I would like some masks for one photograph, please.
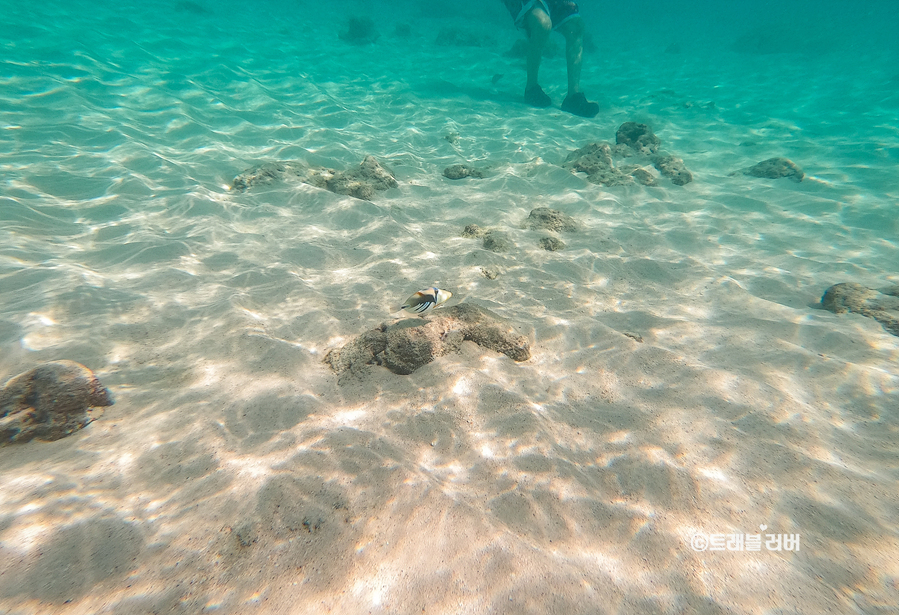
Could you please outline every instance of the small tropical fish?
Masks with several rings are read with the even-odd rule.
[[[439,289],[435,287],[431,287],[417,292],[407,299],[400,309],[411,313],[422,314],[448,301],[453,296],[450,291]]]

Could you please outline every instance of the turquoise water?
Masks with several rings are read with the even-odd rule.
[[[49,3],[5,6],[0,31],[0,374],[3,380],[47,360],[68,359],[90,366],[118,399],[89,429],[67,438],[0,449],[0,611],[87,612],[662,613],[879,613],[899,605],[899,443],[899,340],[871,319],[817,309],[823,290],[845,280],[879,289],[899,282],[899,15],[893,2],[786,2],[731,6],[709,2],[581,3],[589,37],[581,85],[601,111],[590,121],[561,111],[566,71],[562,52],[543,61],[540,79],[554,106],[538,110],[523,104],[524,60],[506,54],[520,36],[501,2],[195,2]],[[411,292],[434,284],[506,318],[532,339],[533,359],[520,364],[471,344],[404,377],[376,367],[341,383],[322,361],[326,353],[384,321]],[[695,177],[687,186],[598,186],[560,167],[569,152],[594,141],[610,141],[623,121],[646,122]],[[233,177],[258,163],[281,160],[349,170],[368,154],[392,169],[400,185],[365,202],[294,181],[231,191]],[[803,537],[800,552],[695,551],[691,535],[752,533],[760,526]],[[545,252],[522,222],[533,208],[559,208],[583,225],[561,252]],[[772,156],[787,156],[806,171],[803,183],[732,174]],[[506,232],[514,248],[496,254],[459,235],[469,223]],[[371,17],[379,37],[368,45],[349,45],[338,37],[351,17]],[[442,169],[465,161],[488,170],[483,180],[448,181]],[[466,36],[478,46],[437,44],[440,32]]]

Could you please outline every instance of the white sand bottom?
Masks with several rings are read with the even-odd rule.
[[[4,190],[0,207],[0,373],[5,378],[55,358],[79,361],[95,371],[118,401],[85,430],[60,441],[0,448],[0,611],[12,613],[699,613],[879,613],[899,603],[899,340],[869,318],[823,312],[815,306],[829,285],[850,280],[873,288],[899,283],[896,171],[899,154],[889,62],[872,62],[862,83],[846,56],[708,54],[688,47],[678,56],[605,42],[585,62],[584,89],[602,108],[590,122],[560,111],[563,59],[546,60],[543,80],[557,107],[537,111],[521,104],[522,64],[502,55],[517,36],[500,9],[482,25],[497,41],[489,48],[436,48],[433,27],[415,29],[410,40],[392,37],[393,21],[379,19],[384,37],[373,47],[338,46],[336,19],[312,23],[300,42],[294,29],[254,28],[263,17],[197,18],[196,31],[148,6],[97,27],[89,10],[42,20],[73,31],[52,36],[17,13],[24,42],[9,48]],[[380,324],[408,294],[433,283],[508,319],[533,336],[533,358],[520,364],[471,343],[405,377],[376,366],[340,382],[322,360],[327,351]],[[617,126],[628,120],[647,122],[696,177],[689,185],[599,187],[559,167],[568,152],[593,140],[613,140]],[[350,169],[368,153],[394,168],[400,186],[365,202],[301,185],[273,185],[235,194],[224,187],[236,173],[263,160],[291,160]],[[798,550],[694,550],[694,535],[799,535]],[[579,220],[582,230],[558,235],[568,248],[550,253],[537,246],[544,232],[521,228],[530,210],[546,205]],[[770,156],[788,156],[807,171],[805,182],[729,175]],[[515,248],[496,254],[460,234],[469,223],[507,232]],[[487,179],[452,182],[441,170],[461,161],[489,168]]]

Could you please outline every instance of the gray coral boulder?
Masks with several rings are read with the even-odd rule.
[[[10,379],[0,391],[0,446],[16,442],[26,442],[33,439],[46,440],[57,440],[83,428],[90,422],[88,408],[109,406],[114,403],[109,392],[89,369],[78,363],[70,361],[59,361],[44,364]]]
[[[471,341],[483,347],[506,355],[515,361],[525,361],[531,357],[529,336],[521,335],[510,323],[486,309],[473,304],[460,304],[436,311],[427,319],[406,319],[393,324],[383,323],[377,328],[364,333],[340,349],[331,350],[324,359],[338,374],[357,372],[369,365],[381,365],[398,374],[407,375],[441,356],[458,351],[464,341]]]

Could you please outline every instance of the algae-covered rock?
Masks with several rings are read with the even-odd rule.
[[[501,231],[489,230],[483,234],[483,247],[488,250],[496,253],[503,252],[507,252],[511,250],[515,247],[513,242],[507,233]]]
[[[899,287],[890,287],[883,292],[867,288],[859,284],[850,282],[833,285],[826,290],[821,300],[822,307],[836,314],[851,312],[875,319],[890,333],[899,336]]]
[[[114,404],[110,393],[87,367],[73,361],[58,361],[43,364],[10,379],[0,391],[0,446],[14,442],[26,442],[33,439],[56,440],[66,436],[82,428],[90,422],[88,408],[109,406]]]
[[[324,359],[336,373],[342,374],[359,370],[371,365],[381,365],[398,374],[407,375],[437,358],[452,352],[458,352],[463,341],[472,341],[483,347],[503,354],[516,361],[524,361],[530,358],[530,341],[528,337],[519,333],[511,323],[486,309],[473,304],[462,303],[430,313],[429,319],[407,319],[391,324],[384,323],[372,330],[364,333],[340,349],[331,350]]]
[[[780,157],[774,157],[762,161],[748,168],[733,172],[731,176],[745,175],[753,177],[771,179],[777,179],[785,177],[797,183],[802,181],[805,175],[802,169],[792,161],[786,158]]]
[[[562,212],[557,210],[545,207],[540,207],[532,210],[525,221],[524,226],[529,229],[534,230],[544,229],[556,232],[576,232],[578,229],[578,224],[573,218]]]
[[[630,184],[635,181],[632,177],[615,168],[612,159],[612,149],[607,143],[593,142],[568,154],[562,166],[573,172],[582,172],[587,174],[587,181],[596,184],[611,186]]]
[[[553,237],[544,237],[539,240],[539,246],[545,250],[550,251],[557,251],[562,250],[566,247],[565,243],[557,238]]]
[[[343,194],[364,200],[370,200],[377,192],[398,186],[395,175],[372,156],[366,156],[360,166],[347,171],[337,171],[329,168],[308,166],[296,161],[269,162],[254,166],[236,176],[230,188],[236,192],[243,192],[256,186],[273,184],[288,181],[298,181],[339,194]]]
[[[643,155],[649,155],[656,154],[659,150],[661,143],[660,139],[656,136],[648,125],[634,122],[625,122],[618,129],[616,133],[616,144],[624,145]]]
[[[487,232],[476,224],[468,224],[463,230],[461,236],[465,238],[480,238],[484,236]]]
[[[456,180],[470,177],[478,179],[482,179],[486,177],[485,172],[482,170],[467,164],[455,164],[444,169],[443,175],[449,179]]]
[[[657,157],[654,161],[654,165],[662,174],[670,179],[676,185],[685,185],[693,180],[692,174],[685,166],[683,160],[671,155]]]

